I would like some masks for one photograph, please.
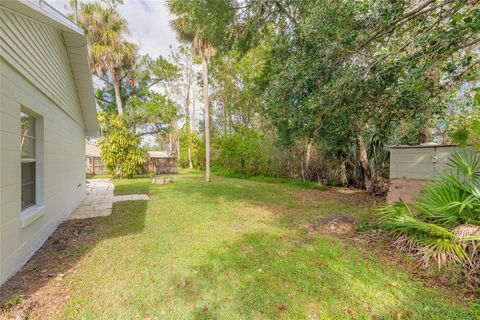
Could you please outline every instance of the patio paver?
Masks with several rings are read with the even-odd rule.
[[[70,219],[83,219],[110,215],[112,212],[112,207],[114,196],[114,186],[110,180],[111,179],[88,179],[86,185],[86,197],[77,209],[73,211],[69,218]]]
[[[127,201],[136,200],[148,200],[150,199],[148,195],[144,194],[132,194],[128,195],[124,195],[114,196],[113,202]]]

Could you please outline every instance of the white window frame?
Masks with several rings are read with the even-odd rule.
[[[33,119],[34,125],[34,130],[33,135],[23,135],[21,132],[21,138],[24,136],[33,140],[34,146],[34,152],[33,157],[23,158],[20,156],[21,160],[21,164],[26,163],[35,163],[34,174],[35,172],[34,185],[34,203],[21,211],[22,228],[26,227],[45,214],[45,207],[43,204],[43,189],[41,186],[41,182],[43,171],[40,166],[42,162],[41,157],[43,154],[43,145],[41,145],[41,141],[43,138],[43,122],[39,116],[29,110],[22,109],[20,115],[25,114]],[[23,186],[22,182],[20,186]]]

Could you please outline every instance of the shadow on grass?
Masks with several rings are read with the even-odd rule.
[[[204,204],[229,206],[233,203],[265,208],[274,213],[277,218],[272,222],[275,226],[297,228],[312,222],[316,218],[328,215],[337,214],[359,218],[371,214],[372,208],[375,204],[375,199],[371,198],[366,192],[360,190],[333,188],[326,190],[320,190],[302,189],[298,187],[281,184],[260,183],[247,180],[241,180],[232,178],[214,177],[211,183],[204,183],[201,175],[188,175],[183,177],[176,183],[161,187],[173,189],[176,195],[188,201],[193,201]]]
[[[344,319],[348,318],[363,319],[397,319],[405,317],[415,319],[471,319],[475,313],[454,305],[447,297],[440,296],[438,292],[426,290],[421,284],[410,279],[406,273],[386,267],[372,257],[362,257],[354,250],[342,248],[341,241],[330,238],[323,237],[301,244],[287,243],[277,236],[262,232],[245,234],[238,241],[226,243],[217,250],[209,252],[205,263],[192,268],[189,273],[176,275],[172,286],[176,287],[177,295],[183,298],[187,304],[194,302],[196,306],[192,313],[193,319],[217,319],[229,314],[232,318],[251,319]]]
[[[28,319],[31,313],[37,311],[38,306],[42,306],[40,312],[46,312],[37,318],[50,318],[54,316],[48,312],[53,312],[57,308],[56,303],[61,305],[66,293],[64,280],[81,259],[86,255],[100,242],[107,239],[126,236],[142,232],[145,226],[145,218],[148,201],[126,201],[113,204],[113,212],[111,216],[77,220],[68,220],[62,223],[43,245],[21,269],[17,274],[3,284],[0,290],[0,311],[10,316],[20,315],[24,319]],[[14,305],[7,305],[12,302],[12,297],[18,296],[23,297]]]
[[[295,205],[294,196],[284,192],[279,192],[278,188],[288,188],[284,185],[275,185],[264,183],[258,183],[253,181],[219,177],[215,177],[211,183],[203,183],[203,177],[199,175],[188,175],[181,178],[177,181],[170,185],[164,187],[173,188],[178,195],[187,199],[197,199],[212,204],[235,201],[248,202],[253,204],[258,203],[287,203]],[[181,183],[187,181],[191,183]]]
[[[366,249],[348,246],[339,239],[326,236],[315,237],[305,234],[300,239],[286,240],[277,231],[274,235],[263,231],[244,233],[239,240],[226,242],[206,255],[205,262],[174,276],[171,285],[187,304],[194,303],[193,319],[212,319],[221,318],[227,314],[234,318],[266,318],[271,319],[288,318],[325,318],[340,319],[351,318],[368,319],[372,318],[383,319],[413,318],[418,319],[471,319],[476,311],[463,308],[443,291],[425,288],[423,284],[404,271],[384,263]],[[253,182],[217,178],[211,184],[195,183],[171,185],[177,194],[188,199],[196,199],[215,204],[237,202],[252,205],[269,203],[287,205],[289,209],[273,216],[267,223],[280,230],[281,234],[289,234],[301,224],[328,213],[346,212],[353,209],[352,215],[366,213],[365,208],[372,204],[371,199],[364,198],[363,193],[352,190],[333,189],[328,191],[306,190],[300,195],[294,194],[297,189],[280,186],[274,187]],[[186,177],[185,180],[195,180],[199,177]]]

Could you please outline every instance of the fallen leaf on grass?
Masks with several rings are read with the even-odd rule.
[[[277,255],[281,257],[285,257],[288,253],[288,251],[279,251],[275,253],[277,254]]]

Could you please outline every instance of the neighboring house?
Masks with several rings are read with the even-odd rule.
[[[86,172],[89,174],[102,174],[100,175],[108,174],[104,163],[101,157],[101,150],[97,145],[90,141],[86,141],[85,147],[86,167]]]
[[[460,148],[456,145],[444,145],[433,143],[410,146],[404,145],[398,145],[390,146],[390,181],[389,190],[387,198],[387,202],[394,202],[401,199],[407,202],[411,201],[418,196],[427,183],[436,175],[449,168],[450,157],[452,152]],[[476,152],[472,147],[467,147],[466,152]]]
[[[1,120],[0,139],[0,285],[19,269],[83,200],[85,193],[85,136],[97,136],[98,126],[92,80],[89,69],[86,42],[83,32],[73,23],[42,1],[12,0],[0,0],[0,116]]]
[[[147,159],[142,170],[143,173],[150,174],[174,174],[178,173],[177,161],[176,157],[171,155],[165,151],[147,151]]]

